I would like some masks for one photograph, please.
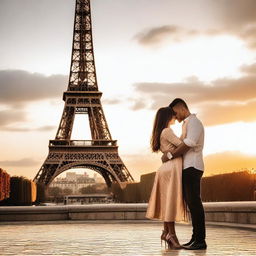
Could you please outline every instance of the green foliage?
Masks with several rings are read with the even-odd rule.
[[[127,183],[125,188],[121,189],[118,183],[112,183],[111,188],[113,194],[116,202],[134,203],[143,202],[148,202],[151,192],[152,187],[154,182],[155,172],[147,174],[141,176],[141,179],[139,183]]]
[[[202,180],[201,191],[202,196],[202,200],[206,202],[217,201],[249,201],[254,200],[254,194],[256,177],[255,176],[256,174],[251,174],[247,171],[243,171],[241,172],[236,172],[205,177]]]
[[[94,185],[85,186],[87,187],[83,187],[78,191],[82,194],[86,194],[99,193],[108,193],[108,189],[107,186],[103,185],[105,186],[100,186],[99,188],[99,184],[92,184]]]
[[[48,195],[50,196],[57,197],[62,195],[63,193],[62,189],[58,187],[49,187],[48,190]]]
[[[68,188],[64,188],[62,191],[63,196],[64,195],[68,195],[72,194],[73,190],[72,192],[72,189]]]

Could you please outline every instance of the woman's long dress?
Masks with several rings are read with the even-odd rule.
[[[156,219],[161,220],[167,222],[172,222],[187,221],[187,215],[183,198],[182,191],[182,157],[178,157],[163,163],[157,171],[155,177],[154,182],[151,193],[146,214],[146,217],[150,219]],[[162,132],[160,138],[160,148],[161,152],[170,151],[176,148],[182,141],[174,133],[171,128],[165,128]]]

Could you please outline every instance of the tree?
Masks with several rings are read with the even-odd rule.
[[[62,189],[58,187],[49,187],[48,191],[48,195],[51,196],[57,197],[62,195]]]
[[[80,188],[79,192],[82,194],[85,194],[96,193],[97,190],[96,189],[94,185],[88,185],[90,186]]]
[[[73,193],[72,189],[68,188],[64,188],[62,192],[63,192],[63,195],[69,195]]]
[[[107,188],[106,184],[96,183],[98,184],[91,185],[84,187],[83,187],[78,191],[82,194],[99,193],[109,193],[108,186]]]

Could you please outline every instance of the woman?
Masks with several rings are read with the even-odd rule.
[[[164,229],[161,236],[161,240],[167,241],[168,247],[178,249],[182,248],[179,243],[175,230],[175,221],[179,222],[182,221],[187,221],[187,214],[185,205],[182,194],[182,158],[180,157],[168,161],[160,166],[156,173],[154,182],[147,210],[146,217],[150,219],[156,219],[164,221]],[[175,124],[175,115],[170,107],[165,107],[158,110],[155,118],[151,140],[151,147],[153,152],[162,151],[160,152],[170,151],[176,148],[182,141],[181,139],[177,137],[169,126]],[[181,138],[186,137],[183,133]]]

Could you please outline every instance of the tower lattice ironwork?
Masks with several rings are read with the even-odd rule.
[[[103,110],[101,103],[101,98],[102,94],[98,89],[95,65],[94,56],[92,32],[91,15],[90,0],[76,0],[73,39],[71,67],[70,71],[68,89],[64,92],[63,97],[65,104],[63,112],[55,139],[49,141],[49,153],[45,161],[35,177],[33,181],[43,183],[48,187],[55,177],[66,170],[74,168],[86,168],[94,170],[102,175],[107,185],[110,186],[112,182],[116,181],[122,186],[124,182],[133,181],[133,178],[119,156],[118,151],[117,141],[112,139]],[[76,114],[87,114],[91,133],[91,140],[71,140],[72,131],[74,120]]]

